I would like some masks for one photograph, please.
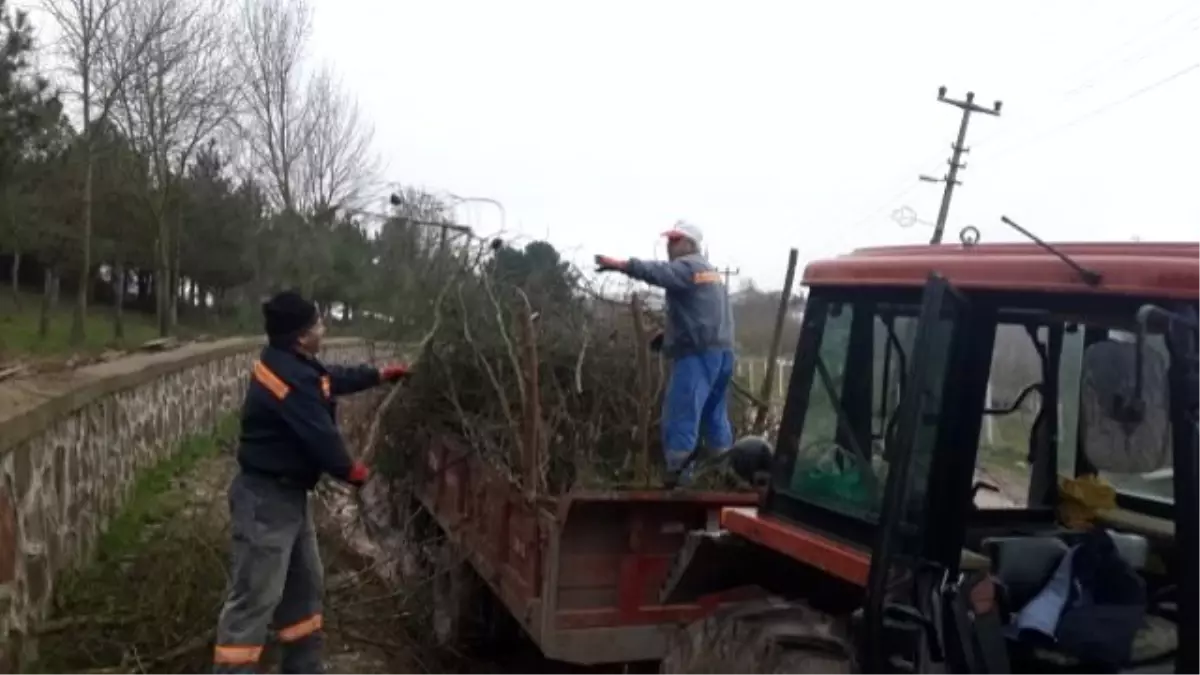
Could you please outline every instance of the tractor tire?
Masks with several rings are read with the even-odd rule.
[[[665,655],[660,664],[660,673],[854,673],[853,654],[846,631],[835,619],[802,603],[771,599],[744,603],[720,609],[681,630],[669,639]]]

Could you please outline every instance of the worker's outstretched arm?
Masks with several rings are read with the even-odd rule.
[[[385,382],[396,382],[406,378],[412,373],[406,364],[391,364],[380,368],[369,365],[363,365],[350,367],[334,366],[327,366],[331,381],[331,395],[338,396],[351,394],[380,385]]]
[[[344,442],[326,407],[318,377],[315,373],[295,385],[279,403],[282,417],[300,441],[302,448],[324,472],[341,481],[360,484],[365,478],[365,469],[352,460],[345,447]]]
[[[352,394],[378,386],[382,381],[380,370],[373,366],[364,364],[356,366],[346,366],[326,365],[331,381],[331,392],[333,396],[340,396]]]
[[[630,277],[669,290],[683,290],[693,285],[694,270],[691,266],[684,262],[678,260],[666,262],[658,261],[645,261],[634,259],[626,260],[623,272]]]

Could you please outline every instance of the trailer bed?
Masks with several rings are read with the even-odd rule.
[[[656,660],[661,658],[668,632],[707,613],[717,605],[755,595],[753,588],[700,598],[696,603],[663,605],[657,599],[672,560],[690,530],[716,526],[722,507],[754,505],[757,493],[641,490],[573,491],[564,495],[538,495],[522,490],[508,474],[475,455],[442,442],[428,449],[417,498],[450,540],[547,657],[579,665]]]

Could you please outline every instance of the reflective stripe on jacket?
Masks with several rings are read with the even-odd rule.
[[[343,481],[348,479],[352,464],[337,426],[335,398],[379,385],[379,370],[370,366],[345,367],[327,366],[315,359],[268,345],[252,367],[241,415],[241,433],[237,456],[239,464],[247,471],[286,479],[306,488],[314,487],[323,472]]]
[[[629,276],[666,290],[666,305],[667,325],[664,334],[663,350],[668,356],[675,357],[704,352],[713,349],[733,348],[733,320],[721,274],[700,254],[690,254],[669,262],[629,260],[624,271]]]

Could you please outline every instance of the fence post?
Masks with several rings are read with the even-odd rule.
[[[783,328],[786,321],[798,257],[798,249],[792,248],[789,252],[788,263],[784,286],[781,292],[774,328],[761,389],[761,399],[769,401],[771,397],[782,335]],[[753,434],[761,434],[765,429],[769,406],[759,408],[757,412],[752,430]]]

